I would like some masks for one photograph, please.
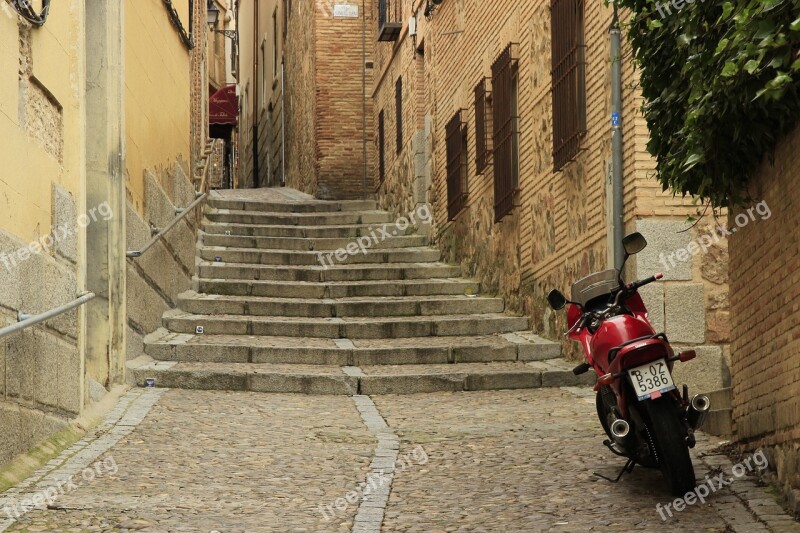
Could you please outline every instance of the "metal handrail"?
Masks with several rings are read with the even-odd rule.
[[[160,240],[176,225],[191,212],[204,201],[208,194],[206,193],[198,193],[196,200],[186,208],[178,209],[179,214],[172,222],[162,229],[159,230],[141,250],[129,251],[125,254],[129,258],[138,258],[140,257]]]
[[[76,299],[69,303],[37,315],[30,315],[19,311],[17,318],[19,323],[0,329],[0,338],[23,330],[51,319],[74,309],[96,298],[96,293],[88,292],[81,295]]]
[[[203,169],[202,177],[198,191],[196,191],[196,199],[188,207],[175,209],[178,216],[165,227],[159,230],[142,249],[133,251],[127,251],[126,257],[132,259],[140,257],[160,240],[176,225],[205,200],[208,195],[207,187],[210,162],[206,157],[206,163]],[[209,146],[213,147],[213,144],[218,141],[223,142],[219,139],[209,142]],[[153,228],[154,233],[156,228]]]

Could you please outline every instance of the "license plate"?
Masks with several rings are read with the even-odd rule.
[[[666,359],[662,359],[628,370],[630,379],[639,401],[650,399],[657,399],[663,394],[676,388],[674,384],[665,360]]]

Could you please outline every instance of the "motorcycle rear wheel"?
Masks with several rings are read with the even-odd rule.
[[[648,425],[653,437],[660,468],[670,487],[671,493],[675,496],[682,496],[696,488],[695,474],[686,438],[684,425],[681,420],[681,414],[675,399],[669,396],[665,396],[659,399],[643,402],[649,418]]]

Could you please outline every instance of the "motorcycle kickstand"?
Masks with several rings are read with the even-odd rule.
[[[593,471],[593,475],[597,476],[603,479],[612,483],[617,483],[625,473],[631,473],[636,464],[633,459],[629,459],[625,465],[620,472],[618,476],[614,480],[601,474]]]

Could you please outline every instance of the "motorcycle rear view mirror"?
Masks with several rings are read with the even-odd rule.
[[[555,289],[548,294],[547,298],[548,302],[552,309],[556,310],[560,310],[564,308],[568,302],[565,296],[561,292]]]
[[[647,242],[643,235],[639,232],[635,232],[623,238],[622,242],[626,255],[634,255],[646,248]]]

